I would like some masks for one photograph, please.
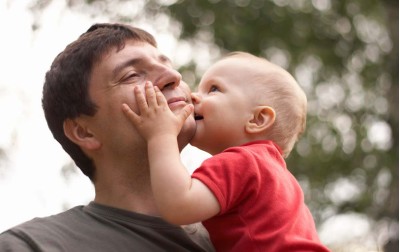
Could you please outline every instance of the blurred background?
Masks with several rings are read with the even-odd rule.
[[[93,189],[88,179],[81,174],[51,135],[45,122],[40,103],[44,75],[56,55],[95,22],[126,22],[144,29],[155,35],[161,51],[171,58],[193,90],[207,67],[226,52],[240,50],[261,56],[283,67],[293,74],[306,93],[309,101],[307,130],[287,161],[289,168],[300,182],[316,222],[321,239],[333,251],[398,251],[399,222],[399,102],[399,44],[399,0],[184,0],[150,0],[144,1],[106,0],[0,0],[0,62],[1,66],[0,83],[0,232],[33,217],[50,215],[79,204],[85,204],[93,198]],[[183,160],[192,170],[209,155],[189,146],[183,151]]]

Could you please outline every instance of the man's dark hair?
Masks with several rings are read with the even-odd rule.
[[[123,49],[127,40],[133,40],[148,43],[157,48],[157,44],[153,36],[145,31],[128,25],[120,24],[106,24],[94,24],[75,41],[68,45],[54,60],[49,70],[46,74],[42,97],[42,105],[47,123],[54,137],[71,157],[75,163],[82,171],[86,175],[93,181],[94,177],[95,169],[93,161],[87,156],[83,152],[80,147],[68,139],[64,133],[63,124],[66,119],[73,119],[81,115],[93,116],[97,110],[96,104],[92,101],[88,91],[90,78],[92,70],[94,64],[99,61],[104,54],[115,48],[119,50]]]

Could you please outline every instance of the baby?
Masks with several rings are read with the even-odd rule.
[[[140,113],[135,113],[124,103],[123,110],[136,128],[148,143],[151,182],[156,202],[162,217],[173,224],[187,224],[202,221],[217,251],[329,251],[319,240],[312,215],[304,202],[303,192],[297,181],[287,168],[284,160],[290,153],[295,143],[303,132],[306,124],[307,98],[295,80],[288,72],[266,60],[243,52],[235,52],[221,59],[209,68],[200,81],[197,92],[192,95],[194,105],[181,104],[186,107],[177,115],[171,112],[160,90],[147,82],[144,95],[137,87],[135,93]],[[177,136],[185,120],[192,115],[194,109],[197,130],[191,144],[213,155],[190,175],[180,159]]]

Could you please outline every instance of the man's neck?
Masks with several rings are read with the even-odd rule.
[[[96,189],[96,194],[94,202],[112,207],[121,209],[142,214],[154,216],[159,216],[159,214],[153,198],[153,195],[124,192],[119,193],[115,193],[107,192],[108,193],[98,192]]]
[[[147,215],[158,216],[158,212],[156,207],[151,188],[150,179],[148,169],[136,169],[131,167],[124,170],[120,167],[102,171],[96,177],[96,182],[94,183],[95,189],[95,202],[101,204]]]

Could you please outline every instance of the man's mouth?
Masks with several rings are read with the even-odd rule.
[[[167,100],[168,105],[171,110],[174,110],[179,108],[183,108],[187,103],[187,101],[185,97],[175,97]]]
[[[167,103],[170,104],[180,102],[185,102],[186,104],[186,99],[183,97],[176,97],[168,99]]]

